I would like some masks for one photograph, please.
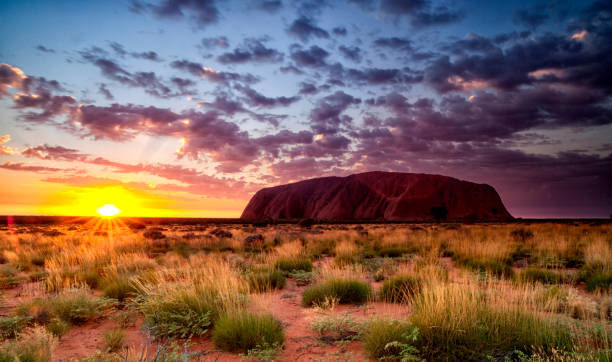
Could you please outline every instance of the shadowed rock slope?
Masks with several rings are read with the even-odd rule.
[[[316,178],[279,186],[261,189],[254,195],[243,212],[241,218],[246,219],[297,219],[310,218],[318,220],[379,220],[402,221],[465,220],[492,220],[499,221],[512,219],[494,188],[486,184],[479,184],[439,175],[386,172],[375,171],[342,177],[328,177]]]

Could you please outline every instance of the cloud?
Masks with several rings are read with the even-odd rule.
[[[452,23],[461,20],[464,16],[463,12],[452,9],[444,5],[439,5],[435,6],[428,0],[417,0],[413,1],[395,0],[381,0],[379,7],[380,12],[389,16],[397,18],[406,18],[413,27],[422,27]]]
[[[249,62],[264,63],[275,63],[282,62],[284,58],[284,55],[276,49],[267,48],[261,40],[250,38],[245,40],[242,46],[233,50],[234,51],[224,53],[217,57],[217,59],[220,63],[227,64],[236,64]]]
[[[359,47],[351,46],[353,47],[341,45],[338,49],[339,49],[340,53],[347,59],[351,60],[356,63],[362,62],[361,61],[362,57],[362,53],[360,48]]]
[[[303,50],[298,47],[292,47],[291,55],[291,59],[298,65],[302,67],[319,68],[327,66],[326,58],[331,54],[325,50],[317,45],[313,45],[308,49]]]
[[[256,107],[269,107],[288,106],[294,103],[300,99],[298,96],[287,97],[283,96],[277,97],[267,97],[249,87],[240,86],[236,88],[245,96],[245,101],[250,105]]]
[[[107,85],[103,83],[101,84],[100,84],[98,88],[98,92],[103,95],[105,99],[109,100],[113,100],[114,98],[114,97],[111,92],[110,92],[106,86]]]
[[[33,147],[29,147],[20,152],[24,157],[31,157],[46,160],[75,161],[86,161],[89,156],[75,149],[66,148],[61,146],[51,146],[46,144]]]
[[[87,62],[97,67],[106,78],[113,80],[125,85],[133,87],[143,88],[145,92],[156,97],[165,98],[180,96],[184,96],[185,93],[173,91],[169,86],[165,84],[163,80],[153,72],[144,72],[140,71],[131,73],[122,67],[115,61],[105,57],[106,52],[98,48],[94,47],[80,52],[82,59]]]
[[[535,29],[541,25],[547,20],[548,20],[549,16],[544,7],[540,6],[536,6],[529,9],[520,9],[514,12],[513,21],[517,24],[525,25],[531,29]]]
[[[276,13],[283,8],[283,4],[282,1],[278,0],[258,0],[256,1],[255,2],[255,8],[267,12],[271,14],[275,14]]]
[[[39,166],[27,165],[21,162],[7,162],[1,165],[0,163],[0,168],[14,171],[35,172],[39,173],[54,172],[63,171],[63,169],[57,168]]]
[[[211,68],[202,66],[202,64],[185,60],[178,60],[171,63],[171,67],[184,71],[196,76],[204,78],[212,82],[228,84],[231,82],[254,83],[258,81],[258,78],[250,74],[243,74],[245,75],[230,72],[216,71]]]
[[[201,44],[205,49],[224,48],[228,48],[229,46],[229,41],[227,37],[223,36],[220,36],[216,37],[208,37],[204,38],[201,40]]]
[[[167,19],[180,20],[184,18],[188,18],[200,27],[205,27],[218,22],[220,13],[214,0],[160,0],[155,3],[147,3],[136,0],[133,0],[131,4],[131,10],[138,13],[146,12],[150,12],[160,18]]]
[[[55,53],[55,50],[44,46],[43,45],[39,45],[35,48],[38,50],[45,53]]]
[[[313,123],[312,127],[317,133],[326,134],[332,134],[338,132],[340,126],[350,124],[352,118],[342,113],[349,108],[349,106],[361,103],[361,100],[341,91],[337,91],[332,94],[319,99],[315,107],[311,110],[310,117]]]
[[[330,37],[329,33],[325,30],[315,25],[312,19],[305,16],[301,16],[293,21],[289,28],[287,30],[288,34],[295,37],[304,43],[308,42],[311,38],[315,38],[326,39]]]
[[[8,135],[0,136],[0,155],[9,155],[14,154],[20,152],[16,149],[8,146],[3,145],[11,140],[11,136],[7,134]]]

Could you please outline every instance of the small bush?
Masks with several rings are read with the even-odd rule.
[[[43,328],[39,327],[35,327],[21,334],[17,340],[4,343],[0,347],[0,361],[5,362],[50,362],[52,359],[52,353],[55,346],[56,342],[53,336]]]
[[[390,319],[373,319],[364,324],[361,338],[364,344],[364,348],[368,353],[371,358],[381,360],[388,360],[399,359],[402,350],[401,346],[395,344],[407,344],[413,342],[409,339],[409,335],[413,329],[408,323]]]
[[[104,333],[103,336],[106,349],[109,352],[116,352],[124,346],[125,342],[125,334],[124,330],[120,328],[115,328],[117,329],[112,329]]]
[[[338,304],[364,304],[370,297],[372,292],[369,285],[361,281],[339,278],[332,278],[310,287],[304,291],[302,302],[303,306],[320,305],[334,299]]]
[[[211,324],[211,311],[210,300],[203,298],[198,301],[197,297],[203,294],[191,294],[186,291],[183,295],[166,298],[162,296],[157,296],[149,299],[141,303],[140,308],[145,317],[145,322],[152,335],[159,337],[170,337],[189,338],[205,334]]]
[[[514,271],[509,264],[510,263],[491,260],[483,261],[471,259],[467,259],[455,258],[454,261],[471,269],[474,271],[482,273],[489,273],[497,277],[511,277],[514,275]]]
[[[338,315],[330,314],[332,315],[323,315],[317,318],[311,323],[311,327],[319,336],[319,338],[329,343],[342,340],[354,340],[360,331],[361,324],[353,319],[350,314]]]
[[[119,274],[105,280],[103,284],[104,285],[103,290],[104,296],[108,298],[112,298],[122,302],[136,294],[136,288],[132,282],[129,276],[123,274]]]
[[[285,258],[279,258],[276,262],[275,266],[280,270],[287,273],[299,270],[309,272],[313,270],[313,266],[310,260],[306,258],[300,257],[287,257]]]
[[[48,299],[37,299],[19,306],[16,311],[18,315],[31,318],[33,322],[41,324],[48,324],[55,318],[72,325],[80,325],[97,316],[104,312],[111,305],[107,300],[99,298],[91,298],[86,291],[77,289],[75,290],[67,290],[56,296]]]
[[[411,300],[421,289],[421,283],[418,279],[408,275],[397,275],[385,281],[382,285],[380,291],[380,298],[384,301],[396,303],[405,303]]]
[[[563,283],[566,279],[564,275],[557,271],[539,268],[530,267],[523,269],[517,277],[518,280],[522,282],[539,282],[545,284],[556,284]]]
[[[11,317],[0,317],[0,340],[10,338],[14,338],[30,323],[32,319],[31,317],[17,316]]]
[[[282,345],[284,342],[284,332],[281,322],[271,315],[260,315],[245,311],[240,311],[225,314],[218,320],[211,336],[216,347],[224,351],[237,352],[237,351],[244,352],[266,345]]]
[[[250,290],[256,292],[264,292],[269,291],[275,289],[283,289],[286,283],[285,276],[278,270],[272,270],[268,271],[264,271],[254,272],[248,275],[247,280]]]
[[[299,286],[303,286],[307,285],[311,283],[313,277],[313,273],[311,272],[304,271],[298,270],[299,271],[290,272],[289,277],[295,279],[297,285]]]
[[[109,306],[108,302],[99,298],[90,298],[85,291],[76,290],[78,291],[63,293],[56,297],[51,299],[51,304],[54,314],[62,320],[74,325],[79,325],[84,323],[96,316],[101,314],[104,308]]]
[[[609,273],[601,272],[603,273],[598,273],[590,275],[586,280],[586,289],[590,292],[605,292],[609,293],[612,289],[612,273],[608,272]]]

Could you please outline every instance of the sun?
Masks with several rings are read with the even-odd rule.
[[[118,214],[121,211],[114,205],[110,204],[106,204],[97,209],[97,211],[101,216],[108,217],[112,217]]]

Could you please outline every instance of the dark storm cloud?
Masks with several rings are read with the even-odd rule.
[[[340,52],[345,58],[357,63],[361,62],[362,56],[362,52],[360,48],[355,46],[346,46],[342,45],[338,48]]]
[[[381,0],[379,7],[379,11],[392,17],[405,17],[413,27],[422,27],[445,24],[455,22],[460,20],[464,17],[464,13],[450,8],[444,5],[433,5],[431,1],[427,0],[416,0],[412,1],[398,0]]]
[[[200,63],[193,62],[188,60],[177,60],[170,63],[171,67],[184,71],[196,76],[204,78],[212,82],[228,84],[231,82],[240,82],[248,84],[257,82],[258,78],[250,74],[241,74],[230,72],[216,71],[210,68],[204,66]]]
[[[148,3],[137,0],[133,0],[130,7],[132,11],[139,13],[150,12],[161,18],[165,18],[177,20],[188,18],[193,21],[199,26],[204,27],[216,23],[219,18],[219,11],[215,0],[162,0],[152,3]]]
[[[315,25],[313,19],[303,16],[294,20],[287,30],[288,34],[289,34],[297,38],[304,43],[308,42],[312,38],[321,38],[325,39],[330,37],[329,33],[325,30]]]
[[[43,45],[39,45],[35,48],[38,50],[42,52],[49,53],[55,53],[55,50],[44,46]]]
[[[233,64],[250,62],[263,63],[275,63],[282,62],[285,56],[278,50],[266,47],[263,41],[258,39],[254,39],[245,39],[243,45],[235,49],[231,52],[224,53],[217,57],[217,59],[220,63],[227,64]]]

